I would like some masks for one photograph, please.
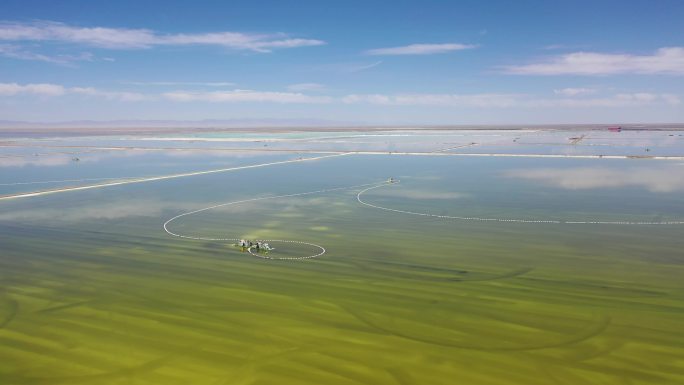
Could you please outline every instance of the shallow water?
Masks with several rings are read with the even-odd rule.
[[[328,252],[316,260],[284,261],[257,259],[226,242],[179,239],[166,234],[161,224],[178,214],[233,201],[382,182],[391,176],[401,181],[366,192],[361,198],[378,206],[437,215],[508,219],[580,221],[684,221],[684,166],[678,161],[591,159],[480,158],[379,155],[350,155],[314,161],[70,192],[0,202],[0,383],[7,384],[290,384],[624,384],[682,383],[684,350],[683,225],[596,225],[544,224],[442,219],[373,209],[357,203],[359,188],[235,204],[186,216],[169,224],[174,233],[201,237],[297,240],[322,245]],[[166,152],[125,156],[102,152],[98,159],[74,165],[17,165],[0,169],[1,182],[61,178],[157,175],[297,158],[294,154],[234,156],[207,152],[182,158]],[[273,256],[294,257],[317,251],[310,246],[273,242]],[[419,145],[427,147],[454,139],[431,136]]]

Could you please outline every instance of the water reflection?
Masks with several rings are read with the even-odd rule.
[[[39,166],[63,166],[73,162],[72,157],[60,155],[61,156],[52,156],[49,155],[45,156],[9,156],[0,158],[0,167],[5,167],[9,168],[14,167]]]
[[[572,190],[606,188],[637,187],[645,189],[651,192],[662,193],[669,193],[679,191],[684,191],[684,167],[678,166],[668,166],[661,168],[648,168],[642,167],[620,168],[594,167],[560,168],[539,168],[510,170],[504,173],[507,177],[518,178],[540,182],[555,187]]]
[[[77,207],[65,208],[45,208],[8,211],[0,213],[0,220],[13,221],[35,221],[52,223],[56,221],[67,222],[77,222],[89,220],[108,220],[137,217],[160,217],[163,212],[167,210],[190,210],[198,207],[198,204],[163,202],[146,199],[133,201],[129,200],[97,204],[82,205]]]
[[[400,189],[378,190],[375,195],[400,198],[422,200],[447,200],[467,198],[471,196],[469,194],[449,191],[437,191],[428,189],[404,188]]]

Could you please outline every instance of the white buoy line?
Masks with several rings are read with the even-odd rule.
[[[256,168],[292,163],[312,161],[327,158],[350,155],[347,153],[337,153],[337,154],[303,158],[257,164],[202,171],[190,172],[186,173],[149,177],[145,177],[133,179],[121,179],[110,182],[83,186],[67,187],[55,189],[12,194],[8,195],[0,196],[0,200],[6,200],[33,197],[66,192],[103,188],[107,187],[138,183],[171,179],[194,176]]]
[[[309,195],[326,193],[335,191],[346,190],[370,186],[376,186],[386,184],[389,182],[382,182],[380,183],[372,183],[350,186],[296,193],[263,197],[227,202],[187,212],[177,215],[167,220],[163,225],[163,229],[170,235],[185,239],[208,241],[239,241],[239,238],[219,238],[184,235],[173,232],[169,228],[170,223],[180,218],[217,208],[251,202]],[[271,239],[264,239],[263,242],[275,242],[305,245],[319,249],[317,253],[311,255],[299,257],[276,257],[269,255],[262,255],[254,252],[253,247],[246,248],[252,256],[265,259],[276,260],[302,260],[315,258],[325,254],[326,250],[323,246],[313,243],[293,240]]]
[[[516,223],[543,224],[587,224],[610,225],[683,225],[684,221],[664,221],[660,222],[638,221],[602,221],[594,220],[576,221],[554,220],[538,220],[530,219],[508,218],[467,217],[461,216],[440,215],[422,212],[416,212],[391,208],[372,204],[365,201],[361,198],[363,194],[371,190],[385,186],[400,183],[396,181],[392,183],[386,183],[380,184],[366,188],[358,192],[357,197],[357,201],[362,204],[369,207],[381,210],[392,212],[419,216],[469,221]]]
[[[15,186],[22,185],[43,184],[62,183],[85,182],[94,181],[117,180],[133,180],[140,179],[146,177],[109,177],[105,178],[94,178],[72,179],[55,180],[41,181],[32,181],[20,182],[4,183],[0,183],[0,186]]]
[[[579,221],[522,219],[518,218],[497,218],[475,217],[441,215],[390,208],[368,203],[361,198],[364,193],[385,186],[399,184],[395,179],[384,182],[380,182],[304,192],[239,200],[219,204],[179,214],[167,220],[163,225],[165,232],[173,236],[185,239],[207,241],[228,241],[237,242],[240,238],[222,238],[185,235],[173,232],[169,228],[170,224],[180,218],[217,208],[251,202],[326,193],[335,191],[355,189],[365,187],[357,193],[356,198],[360,204],[377,209],[392,212],[418,216],[470,221],[537,224],[586,224],[609,225],[683,225],[684,221],[664,221],[660,222],[638,221],[597,221],[593,220]],[[247,248],[248,253],[255,257],[272,260],[303,260],[319,257],[326,253],[326,249],[322,246],[314,243],[294,240],[272,239],[264,239],[263,242],[275,242],[305,245],[318,249],[317,253],[311,255],[299,257],[278,257],[260,254],[254,251],[254,246]]]

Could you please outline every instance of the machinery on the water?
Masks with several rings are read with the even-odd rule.
[[[245,239],[240,239],[239,242],[234,244],[233,246],[241,248],[242,251],[256,252],[260,252],[267,253],[271,251],[275,250],[275,248],[271,247],[268,243],[259,241],[253,241]]]

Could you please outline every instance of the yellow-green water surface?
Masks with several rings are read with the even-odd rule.
[[[439,214],[509,218],[583,220],[684,220],[683,187],[664,180],[602,184],[605,173],[577,188],[543,173],[570,176],[575,169],[628,170],[649,169],[671,176],[684,171],[681,165],[633,160],[516,160],[382,156],[350,156],[333,159],[47,196],[0,203],[0,384],[197,384],[400,384],[525,384],[682,384],[684,375],[684,226],[581,225],[478,222],[420,217],[372,209],[356,202],[357,189],[256,202],[206,211],[174,222],[175,231],[195,236],[290,239],[322,244],[328,252],[317,260],[275,261],[254,258],[225,242],[184,240],[167,235],[160,225],[179,213],[230,201],[382,181],[392,176],[402,183],[367,192],[366,201],[399,209]],[[306,247],[274,243],[274,255],[295,256],[315,251]]]

